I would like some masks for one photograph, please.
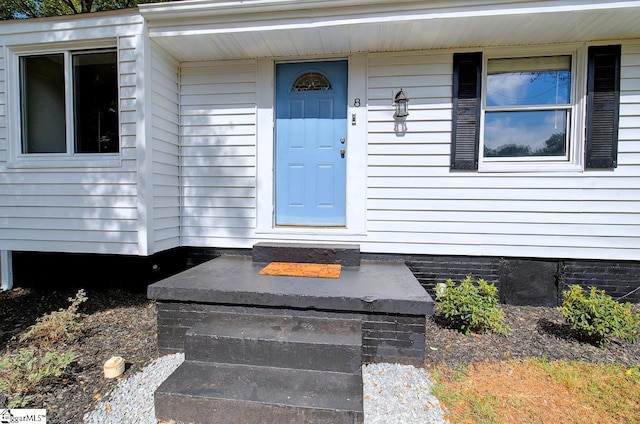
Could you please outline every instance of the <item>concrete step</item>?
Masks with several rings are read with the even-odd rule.
[[[360,249],[358,245],[339,244],[331,245],[318,245],[287,243],[272,243],[262,242],[254,245],[252,252],[252,261],[258,263],[281,262],[304,263],[339,264],[346,266],[360,266]]]
[[[251,365],[339,372],[360,372],[362,357],[362,343],[361,320],[345,319],[227,313],[216,313],[193,327],[187,332],[185,340],[185,354],[187,360],[247,365]]]
[[[229,424],[250,423],[273,424],[291,423],[336,424],[363,424],[362,391],[362,379],[360,374],[352,374],[305,370],[185,361],[155,392],[155,404],[156,418],[161,421],[172,421],[199,424]]]

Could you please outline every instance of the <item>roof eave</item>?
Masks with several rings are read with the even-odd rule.
[[[319,12],[325,14],[327,10],[333,9],[338,10],[357,7],[359,12],[363,14],[380,13],[393,10],[402,12],[413,11],[439,18],[471,17],[476,16],[519,14],[595,10],[607,10],[640,6],[640,1],[588,1],[574,2],[551,0],[534,1],[522,0],[496,0],[489,2],[481,2],[469,0],[461,1],[431,1],[397,0],[391,3],[387,0],[232,0],[228,1],[214,0],[188,0],[177,2],[142,4],[138,6],[141,13],[147,20],[179,20],[193,18],[222,17],[230,15],[252,15],[257,13],[290,12],[297,12],[306,16],[311,12],[311,17]]]

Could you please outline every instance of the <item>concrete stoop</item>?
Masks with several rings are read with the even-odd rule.
[[[148,296],[158,302],[159,346],[161,353],[184,350],[186,360],[155,392],[156,418],[161,421],[201,424],[279,423],[354,424],[364,422],[361,367],[363,362],[398,358],[401,362],[418,363],[424,359],[424,320],[433,310],[433,301],[403,264],[360,264],[359,247],[346,245],[312,246],[284,244],[260,244],[255,247],[253,258],[221,257],[150,286]],[[309,262],[343,264],[343,273],[339,279],[259,276],[258,271],[270,261]]]

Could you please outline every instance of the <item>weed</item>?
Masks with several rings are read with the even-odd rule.
[[[7,353],[0,358],[0,389],[14,395],[8,406],[9,408],[24,407],[28,402],[27,394],[34,392],[39,384],[61,377],[67,368],[76,358],[76,354],[72,352],[60,353],[53,351],[44,352],[40,349],[32,347],[20,349],[12,355]]]
[[[70,305],[66,309],[62,309],[43,316],[23,334],[19,338],[20,342],[34,341],[36,345],[26,348],[22,348],[12,353],[7,352],[0,359],[0,389],[12,396],[8,404],[8,408],[18,408],[27,406],[29,402],[29,394],[34,393],[38,386],[61,377],[65,371],[76,359],[76,353],[71,351],[60,352],[53,347],[57,342],[72,343],[76,341],[80,335],[83,324],[78,311],[79,306],[87,300],[84,290],[79,290],[74,298],[69,298]]]
[[[41,348],[46,349],[56,342],[61,342],[72,343],[76,341],[81,333],[83,324],[81,320],[78,311],[79,306],[88,299],[85,293],[82,289],[76,293],[75,297],[68,299],[70,304],[67,308],[52,312],[43,316],[26,332],[19,337],[20,342],[33,341],[37,343]]]
[[[631,367],[625,371],[625,374],[631,379],[636,382],[640,381],[640,366],[634,366],[636,367]]]
[[[478,278],[476,286],[472,277],[468,276],[457,285],[450,279],[436,288],[437,310],[442,313],[451,326],[465,333],[491,331],[503,334],[509,333],[510,329],[504,322],[504,313],[499,307],[497,294],[498,290],[495,285]]]
[[[603,291],[592,286],[587,296],[584,289],[577,285],[571,285],[563,294],[563,304],[559,309],[565,319],[573,328],[581,333],[584,339],[600,347],[606,346],[609,342],[611,337],[617,337],[632,343],[636,342],[640,329],[640,314],[634,314],[631,310],[631,303],[622,304],[616,301]]]

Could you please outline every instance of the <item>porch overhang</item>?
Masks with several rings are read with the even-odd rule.
[[[616,41],[639,37],[640,1],[517,1],[497,0],[490,3],[474,1],[445,1],[317,0],[188,0],[179,2],[140,5],[140,11],[147,21],[151,39],[180,61],[226,60],[268,57],[278,58],[316,56],[337,56],[360,52],[379,52],[503,46],[536,45],[593,41]]]

